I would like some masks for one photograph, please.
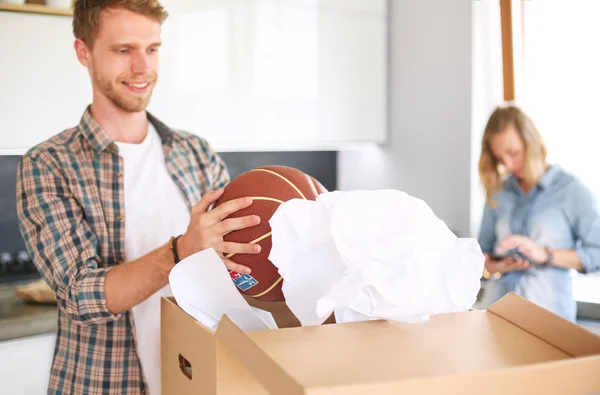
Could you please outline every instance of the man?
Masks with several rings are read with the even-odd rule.
[[[223,242],[223,234],[258,224],[260,218],[253,216],[226,220],[228,215],[252,203],[250,198],[236,199],[208,212],[210,206],[220,195],[229,178],[225,165],[205,140],[187,133],[172,130],[146,111],[158,74],[161,23],[168,16],[157,0],[79,0],[75,4],[73,26],[75,38],[74,46],[79,62],[89,70],[93,91],[92,103],[86,109],[78,126],[67,130],[33,148],[23,157],[18,170],[17,195],[21,231],[33,260],[46,281],[55,292],[58,303],[58,330],[48,394],[160,394],[160,296],[169,295],[168,274],[178,261],[201,250],[212,247],[219,253],[258,253],[260,246]],[[222,258],[228,269],[249,274],[249,269]]]

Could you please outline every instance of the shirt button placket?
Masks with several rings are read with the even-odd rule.
[[[526,199],[523,197],[520,198],[518,209],[518,223],[519,225],[518,234],[524,235],[526,218],[525,219],[525,215]]]

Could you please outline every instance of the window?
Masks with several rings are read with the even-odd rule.
[[[523,48],[521,97],[517,86],[517,98],[522,106],[531,116],[543,135],[549,149],[550,160],[578,176],[600,197],[600,156],[597,151],[600,146],[600,123],[596,114],[600,111],[600,53],[597,49],[600,42],[600,25],[597,20],[600,13],[600,0],[572,0],[568,2],[557,0],[539,1],[523,1],[521,5],[523,26],[522,39]],[[588,302],[600,303],[600,274],[576,275],[574,279],[574,292],[577,300]]]
[[[503,101],[514,101],[530,115],[540,130],[548,146],[550,162],[558,164],[582,179],[600,199],[600,155],[596,152],[600,144],[600,123],[595,115],[600,109],[600,53],[597,49],[600,39],[600,24],[596,23],[600,12],[600,1],[593,0],[483,0],[473,3],[474,20],[473,65],[473,138],[471,232],[475,235],[479,227],[484,199],[478,179],[477,165],[480,149],[480,140],[487,118],[494,107]],[[573,272],[575,300],[593,304],[593,317],[600,318],[600,273],[581,275]]]

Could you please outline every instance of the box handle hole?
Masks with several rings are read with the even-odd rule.
[[[180,354],[179,355],[179,364],[181,372],[190,380],[192,380],[192,367],[189,361],[186,359]]]

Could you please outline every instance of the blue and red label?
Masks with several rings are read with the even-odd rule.
[[[232,280],[235,284],[241,291],[245,291],[249,289],[258,284],[258,281],[249,274],[241,274],[233,271],[229,271],[230,276]]]

